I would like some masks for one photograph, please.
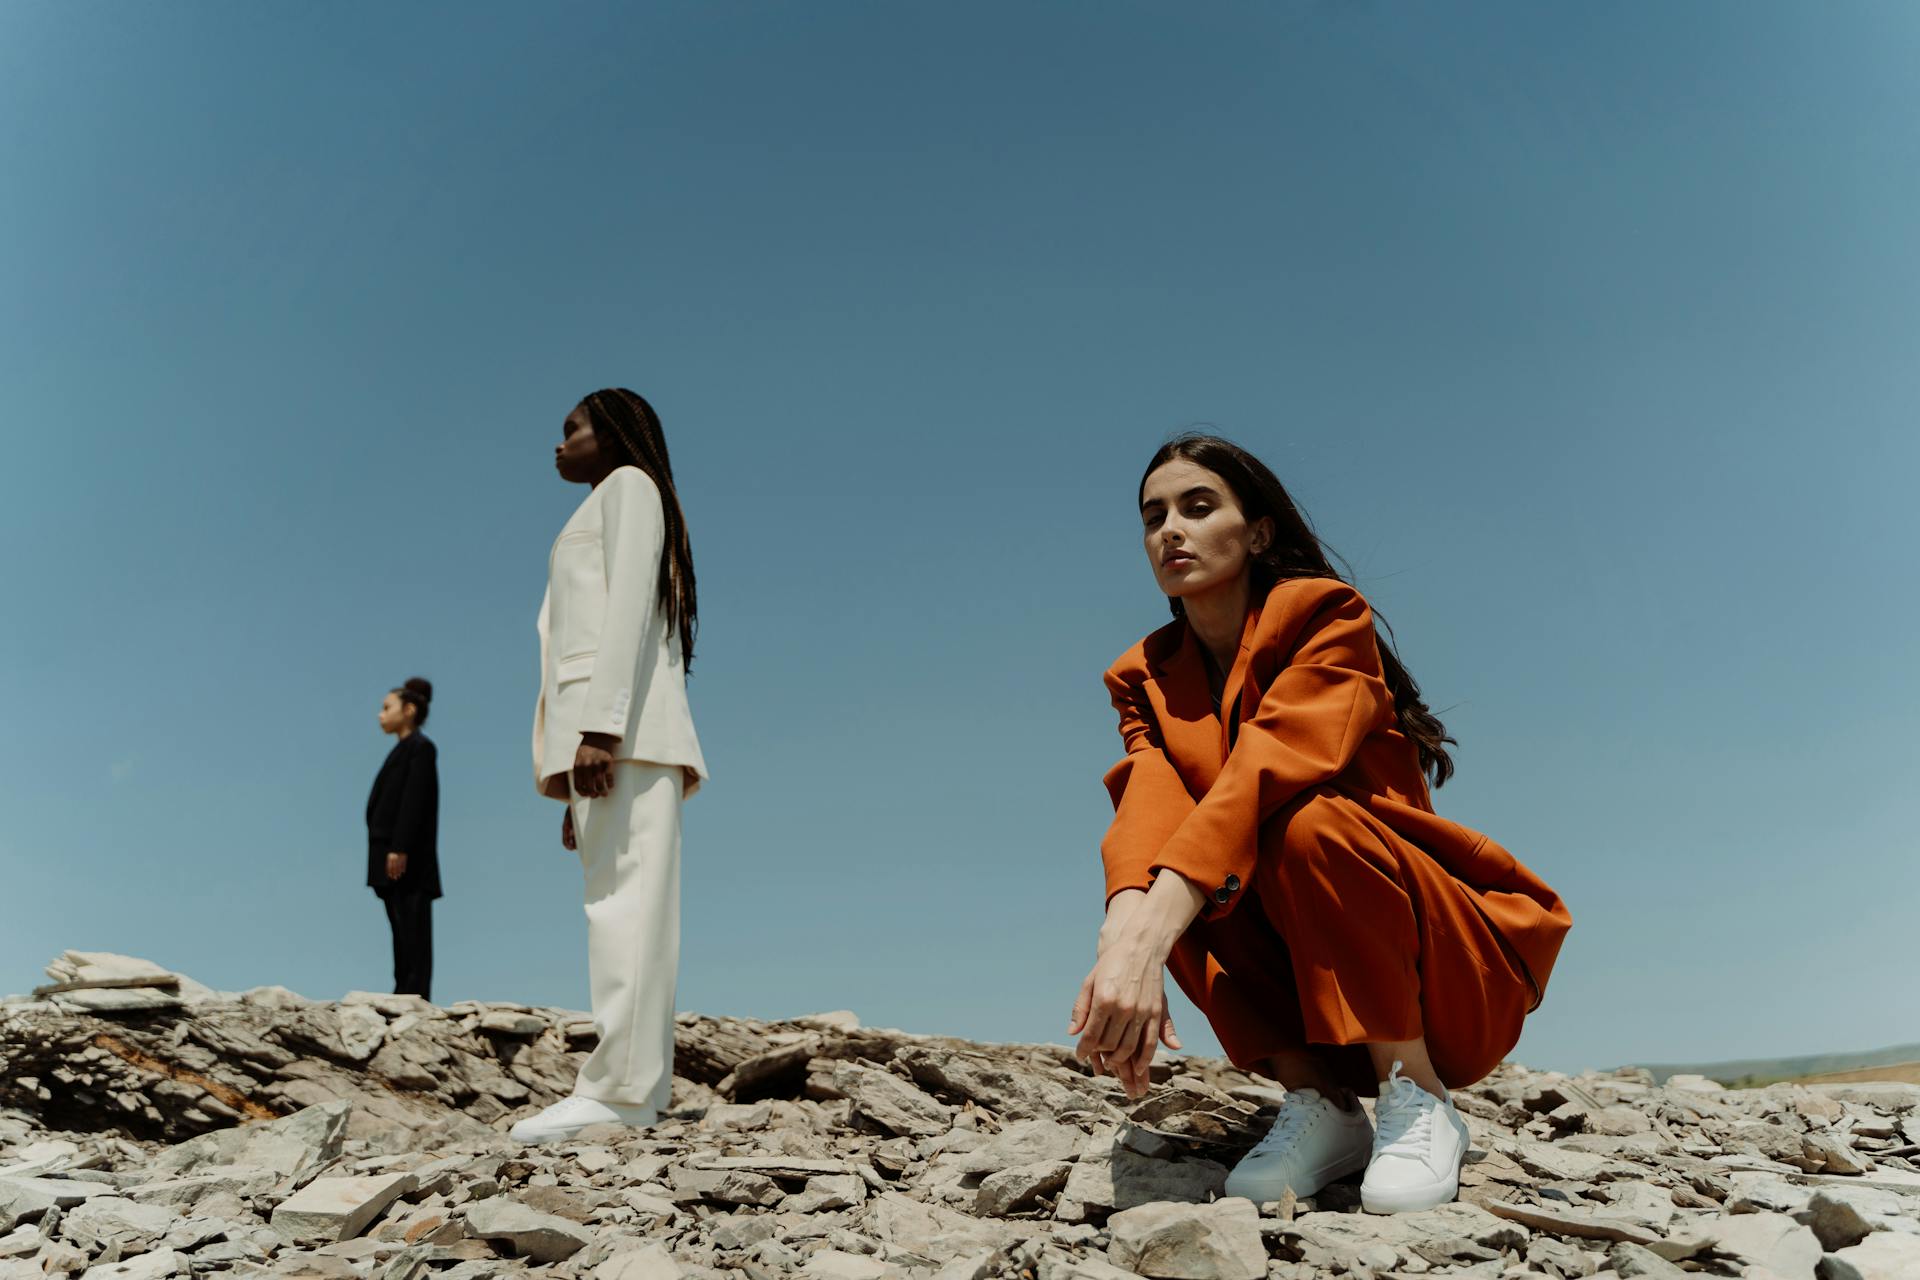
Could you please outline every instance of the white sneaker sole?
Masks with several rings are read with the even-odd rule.
[[[516,1125],[508,1131],[508,1139],[527,1145],[539,1145],[570,1140],[576,1137],[587,1128],[599,1125],[616,1125],[623,1124],[630,1128],[642,1129],[658,1122],[658,1115],[647,1118],[597,1120],[577,1125],[562,1127],[534,1127],[524,1122]]]
[[[1327,1185],[1365,1169],[1369,1161],[1370,1152],[1357,1152],[1306,1174],[1306,1185],[1289,1184],[1285,1179],[1276,1176],[1251,1173],[1244,1175],[1230,1174],[1223,1191],[1226,1197],[1242,1197],[1252,1200],[1256,1205],[1282,1199],[1290,1185],[1296,1197],[1303,1198],[1314,1195]]]
[[[1371,1189],[1362,1184],[1362,1209],[1369,1213],[1384,1215],[1419,1211],[1435,1208],[1457,1199],[1459,1190],[1459,1171],[1456,1167],[1452,1177],[1444,1181],[1423,1185],[1385,1189]]]

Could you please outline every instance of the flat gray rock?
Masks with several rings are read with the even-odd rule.
[[[307,1107],[290,1116],[263,1123],[218,1130],[176,1145],[156,1159],[150,1168],[154,1174],[184,1174],[209,1166],[230,1166],[246,1169],[266,1169],[282,1176],[298,1175],[329,1162],[337,1156],[345,1136],[351,1104],[342,1100]]]
[[[1495,1253],[1522,1248],[1530,1237],[1526,1229],[1475,1205],[1457,1202],[1418,1212],[1388,1215],[1323,1212],[1308,1212],[1273,1228],[1280,1233],[1300,1235],[1342,1253],[1356,1253],[1362,1246],[1377,1242],[1408,1246],[1462,1240]]]
[[[1258,1212],[1250,1200],[1231,1198],[1208,1204],[1147,1204],[1117,1213],[1107,1222],[1111,1238],[1108,1253],[1110,1262],[1120,1269],[1160,1280],[1262,1280],[1266,1273],[1267,1255],[1261,1235]]]
[[[1661,1239],[1658,1235],[1624,1217],[1569,1207],[1521,1204],[1491,1200],[1485,1207],[1494,1215],[1563,1237],[1604,1241],[1622,1241],[1644,1245],[1652,1244]]]
[[[47,1211],[55,1207],[58,1200],[52,1191],[36,1185],[33,1179],[0,1178],[0,1231],[11,1232],[22,1223],[38,1221]]]
[[[173,990],[160,987],[107,987],[64,991],[50,997],[55,1004],[69,1011],[104,1015],[151,1012],[184,1007],[185,1003]]]
[[[364,1005],[341,1005],[338,1010],[338,1033],[343,1053],[348,1060],[357,1063],[366,1062],[381,1047],[388,1030],[387,1020],[377,1009]]]
[[[404,1172],[353,1177],[321,1177],[307,1184],[272,1210],[271,1226],[285,1238],[294,1241],[344,1241],[360,1235],[392,1203],[415,1187],[415,1175]]]
[[[479,1022],[480,1029],[497,1034],[519,1037],[530,1037],[542,1034],[549,1027],[545,1019],[531,1013],[505,1010],[494,1010],[483,1015]]]
[[[851,1253],[833,1248],[814,1253],[803,1263],[797,1274],[817,1280],[887,1280],[902,1275],[901,1270],[870,1256]]]
[[[165,1205],[185,1213],[207,1199],[225,1196],[250,1198],[267,1194],[283,1181],[283,1175],[271,1169],[252,1166],[209,1166],[191,1174],[138,1183],[123,1190],[125,1198],[148,1204]]]
[[[139,984],[160,987],[178,987],[181,981],[180,975],[150,961],[109,952],[69,950],[64,952],[47,966],[45,973],[51,984],[64,987],[113,987]]]
[[[510,1198],[500,1196],[482,1200],[469,1207],[466,1214],[467,1227],[473,1236],[505,1245],[512,1253],[540,1263],[558,1262],[570,1257],[592,1241],[590,1229],[559,1216],[540,1212]]]
[[[896,1058],[922,1087],[969,1100],[1005,1119],[1040,1118],[1059,1120],[1074,1113],[1110,1120],[1118,1111],[1088,1078],[1059,1068],[1044,1070],[970,1047],[962,1050],[905,1045],[896,1052]]]
[[[803,1178],[849,1174],[855,1170],[854,1163],[845,1160],[783,1156],[774,1154],[757,1155],[697,1157],[689,1162],[688,1167],[701,1170],[742,1171],[782,1178]]]
[[[1005,1224],[981,1219],[941,1206],[922,1203],[901,1192],[889,1191],[875,1197],[860,1211],[859,1222],[869,1235],[939,1263],[962,1253],[1004,1245],[1013,1238]]]
[[[174,1210],[164,1205],[144,1204],[113,1195],[94,1196],[69,1211],[62,1222],[62,1233],[74,1243],[96,1251],[110,1242],[116,1241],[144,1248],[164,1237],[180,1218]]]
[[[772,1119],[772,1110],[770,1104],[762,1102],[751,1104],[720,1104],[709,1108],[701,1122],[703,1128],[724,1131],[751,1131],[765,1128]]]
[[[675,1197],[742,1205],[770,1206],[779,1203],[786,1193],[774,1180],[760,1173],[736,1169],[709,1169],[678,1164],[668,1171]]]
[[[1781,1214],[1759,1213],[1730,1216],[1713,1222],[1707,1231],[1712,1251],[1732,1259],[1741,1265],[1761,1268],[1782,1280],[1813,1280],[1822,1252],[1819,1241],[1810,1229]]]
[[[1870,1235],[1860,1243],[1840,1250],[1821,1259],[1819,1271],[1821,1280],[1913,1280],[1920,1275],[1920,1236],[1901,1233],[1882,1232]]]
[[[9,1205],[17,1206],[13,1211],[22,1215],[29,1213],[36,1217],[48,1207],[70,1208],[96,1197],[115,1194],[113,1187],[96,1183],[49,1177],[28,1177],[24,1178],[0,1178],[0,1222],[4,1222]],[[1,1229],[11,1229],[11,1223]]]
[[[1626,1280],[1641,1278],[1648,1280],[1681,1280],[1689,1273],[1643,1246],[1627,1242],[1614,1243],[1607,1255],[1607,1261],[1617,1275]]]
[[[1067,1222],[1083,1222],[1109,1211],[1164,1201],[1202,1201],[1223,1191],[1229,1170],[1224,1164],[1202,1159],[1165,1159],[1140,1154],[1122,1145],[1121,1132],[1115,1125],[1098,1129],[1084,1144],[1056,1206],[1055,1218]]]
[[[657,1243],[645,1243],[618,1251],[596,1266],[591,1273],[592,1280],[679,1280],[683,1273],[668,1251]]]
[[[1019,1120],[962,1157],[958,1167],[966,1173],[991,1174],[1017,1166],[1070,1161],[1075,1159],[1086,1140],[1086,1134],[1080,1127],[1042,1119]]]
[[[189,1265],[185,1257],[173,1249],[160,1249],[117,1262],[89,1267],[83,1273],[82,1280],[159,1280],[188,1273]]]
[[[886,1071],[853,1063],[840,1063],[833,1072],[833,1084],[851,1103],[850,1117],[853,1121],[887,1133],[911,1137],[926,1137],[946,1132],[951,1122],[952,1109],[929,1096],[913,1084]]]
[[[806,1214],[858,1207],[867,1197],[867,1188],[863,1179],[853,1174],[827,1174],[809,1177],[802,1191],[787,1196],[781,1203],[782,1212]]]
[[[71,1141],[55,1140],[29,1143],[17,1151],[5,1162],[0,1164],[0,1177],[30,1177],[39,1176],[69,1167],[80,1154],[80,1147]]]
[[[986,1177],[978,1188],[974,1211],[981,1216],[1002,1216],[1034,1207],[1041,1199],[1054,1196],[1064,1188],[1073,1165],[1058,1160],[1033,1163],[1000,1170]]]

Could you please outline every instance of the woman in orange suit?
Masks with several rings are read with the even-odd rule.
[[[1447,736],[1357,591],[1334,574],[1326,549],[1273,473],[1244,449],[1216,437],[1189,434],[1164,445],[1151,460],[1138,493],[1146,553],[1175,620],[1126,651],[1105,674],[1126,754],[1104,778],[1116,812],[1102,846],[1108,902],[1095,965],[1082,985],[1070,1025],[1081,1058],[1141,1096],[1157,1043],[1180,1047],[1165,1006],[1164,969],[1206,1015],[1232,1061],[1289,1087],[1272,1129],[1231,1173],[1226,1192],[1260,1201],[1312,1194],[1327,1182],[1364,1170],[1362,1204],[1370,1212],[1414,1211],[1454,1199],[1469,1135],[1446,1090],[1482,1079],[1516,1043],[1524,1016],[1537,1005],[1571,918],[1556,894],[1495,841],[1435,814],[1428,792],[1452,773]],[[1371,1122],[1359,1094],[1379,1094]]]

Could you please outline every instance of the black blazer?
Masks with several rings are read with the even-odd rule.
[[[367,884],[377,891],[423,892],[433,899],[442,896],[437,856],[438,787],[435,744],[423,734],[418,731],[396,743],[377,775],[367,805],[366,816],[369,838]],[[390,851],[407,854],[407,870],[398,881],[386,878],[386,856]]]

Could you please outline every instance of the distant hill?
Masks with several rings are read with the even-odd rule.
[[[1696,1074],[1727,1084],[1752,1084],[1920,1062],[1920,1043],[1909,1043],[1875,1050],[1766,1059],[1756,1059],[1687,1064],[1641,1064],[1654,1075],[1656,1082],[1663,1083],[1674,1074]]]

